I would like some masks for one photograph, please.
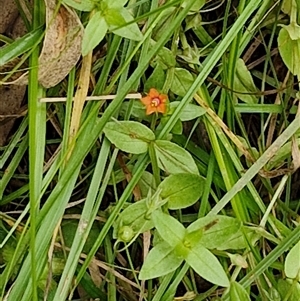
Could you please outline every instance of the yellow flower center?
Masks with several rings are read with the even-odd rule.
[[[153,98],[151,101],[151,106],[154,107],[158,107],[159,106],[161,102],[159,98]]]

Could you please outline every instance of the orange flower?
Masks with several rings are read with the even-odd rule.
[[[141,97],[141,101],[146,107],[146,115],[149,115],[153,113],[160,113],[164,114],[166,111],[166,104],[168,97],[168,96],[164,94],[160,94],[156,89],[152,88],[151,88],[147,96],[142,98]]]

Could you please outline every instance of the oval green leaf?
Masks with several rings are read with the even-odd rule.
[[[150,76],[147,80],[144,85],[144,91],[148,91],[152,88],[155,87],[157,90],[161,90],[163,87],[164,83],[166,79],[166,74],[164,70],[161,65],[161,64],[158,63]]]
[[[300,39],[300,27],[297,23],[293,22],[288,25],[283,27],[288,31],[288,32],[290,36],[290,37],[292,40],[296,40]]]
[[[92,17],[88,23],[85,29],[85,30],[82,43],[82,55],[84,56],[88,54],[91,51],[101,42],[105,35],[107,31],[108,27],[106,22],[101,12],[96,12]]]
[[[125,24],[131,22],[134,20],[131,14],[123,7],[121,7],[117,9],[110,9],[109,8],[108,13],[114,16],[110,17],[108,25],[110,30],[114,33],[125,38],[127,38],[133,40],[140,41],[143,37],[143,36],[137,24],[133,23],[127,25]],[[115,26],[118,21],[119,20],[123,20],[125,21],[122,26],[121,28],[120,25]]]
[[[119,231],[122,227],[126,226],[130,226],[135,234],[144,232],[151,229],[154,226],[152,220],[146,218],[146,214],[148,210],[147,201],[148,200],[144,199],[132,204],[125,209],[119,216],[116,223],[115,222],[114,228],[113,237],[122,240],[119,236]]]
[[[255,85],[252,77],[243,60],[242,59],[238,59],[236,63],[236,68],[234,80],[234,91],[238,91],[243,93],[241,94],[236,93],[236,96],[244,102],[249,104],[253,104],[258,102],[258,98],[253,95],[249,94],[250,93],[248,92],[253,93],[257,92],[257,89]]]
[[[238,301],[242,300],[245,301],[249,301],[251,300],[248,293],[247,292],[243,286],[237,282],[232,282],[230,286],[230,293],[229,291],[230,299],[232,301]]]
[[[187,228],[188,232],[192,232],[198,229],[203,229],[203,235],[201,239],[201,244],[207,248],[212,249],[216,248],[217,249],[222,250],[226,249],[226,246],[233,240],[237,240],[237,233],[239,238],[243,235],[240,230],[242,225],[240,221],[235,218],[219,215],[213,215],[211,216],[207,216],[199,219],[193,223]]]
[[[204,5],[206,1],[204,0],[194,0],[194,3],[190,9],[190,11],[195,12],[197,12],[198,14],[199,11]],[[181,5],[181,7],[185,7],[187,6],[188,0],[185,0]]]
[[[206,110],[198,105],[192,104],[187,104],[184,108],[180,113],[179,117],[181,121],[188,121],[196,118],[205,114],[206,112]],[[175,110],[180,103],[180,101],[174,101],[170,103],[170,108],[171,110]]]
[[[155,153],[157,158],[158,164],[160,168],[168,173],[172,174],[181,173],[190,173],[199,175],[198,168],[189,152],[184,149],[176,144],[169,141],[163,140],[157,140],[154,144]]]
[[[191,73],[185,69],[181,68],[175,68],[174,78],[172,82],[170,90],[175,94],[181,96],[185,96],[186,93],[193,83],[194,81],[194,79]]]
[[[160,277],[165,275],[173,271],[180,266],[183,260],[175,255],[174,250],[173,252],[174,247],[171,247],[167,242],[161,242],[151,250],[147,256],[145,261],[141,269],[139,276],[139,280],[145,280]]]
[[[149,128],[142,124],[137,122],[131,121],[116,121],[114,122],[108,122],[103,130],[106,136],[115,146],[123,151],[134,154],[138,154],[145,153],[148,149],[148,142],[155,140],[155,135]]]
[[[167,69],[174,67],[176,64],[176,60],[172,51],[169,49],[165,47],[164,47],[160,49],[157,55],[154,59],[153,62],[156,62],[161,65],[161,66],[164,70]],[[154,46],[156,42],[152,40],[151,39],[151,44],[152,48]],[[169,8],[172,10],[175,8]],[[166,9],[165,12],[167,11]]]
[[[284,268],[285,273],[288,278],[295,279],[297,276],[300,277],[300,240],[289,252],[286,258]]]
[[[122,16],[119,11],[120,8],[118,7],[116,8],[110,8],[105,11],[105,19],[110,29],[111,28],[116,27],[120,27],[126,24],[126,22],[124,18]]]
[[[161,190],[161,194],[160,194],[163,199],[167,199],[168,204],[168,208],[174,210],[188,207],[194,204],[201,196],[203,192],[204,182],[204,178],[194,174],[188,173],[182,173],[178,174],[171,175],[164,180],[159,186]]]
[[[278,44],[279,52],[285,64],[288,68],[293,74],[293,75],[300,76],[300,66],[299,62],[300,60],[300,39],[294,40],[292,40],[286,28],[282,28],[279,33],[278,38]]]
[[[152,213],[152,219],[157,230],[162,239],[167,242],[170,246],[173,246],[173,248],[179,244],[182,243],[184,237],[186,233],[186,230],[182,224],[174,218],[167,214],[166,214],[159,210],[157,210]]]
[[[211,283],[219,285],[223,287],[228,287],[230,284],[227,276],[223,268],[216,257],[207,249],[200,244],[197,244],[194,248],[190,249],[190,251],[185,259],[188,264],[202,277]]]

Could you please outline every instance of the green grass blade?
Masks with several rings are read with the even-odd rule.
[[[42,27],[40,27],[21,37],[23,38],[18,39],[12,43],[5,46],[0,49],[0,66],[4,65],[10,61],[36,46],[42,38],[43,37],[43,33],[44,31]]]

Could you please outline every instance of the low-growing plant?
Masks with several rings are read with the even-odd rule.
[[[299,150],[300,117],[298,113],[300,41],[300,0],[267,1],[141,0],[62,0],[22,1],[3,1],[2,17],[11,16],[6,29],[0,35],[0,90],[2,96],[0,108],[0,141],[7,140],[8,144],[1,147],[0,170],[0,300],[16,301],[60,301],[80,299],[170,301],[174,300],[271,301],[300,301]],[[16,5],[14,12],[19,11],[27,31],[23,37],[15,38],[12,27],[15,16],[6,5],[11,2]],[[21,107],[22,98],[28,99],[28,105]],[[13,106],[14,100],[19,100],[19,108]],[[22,88],[8,84],[29,85]],[[2,104],[8,106],[2,114]],[[23,121],[10,122],[17,117]]]

